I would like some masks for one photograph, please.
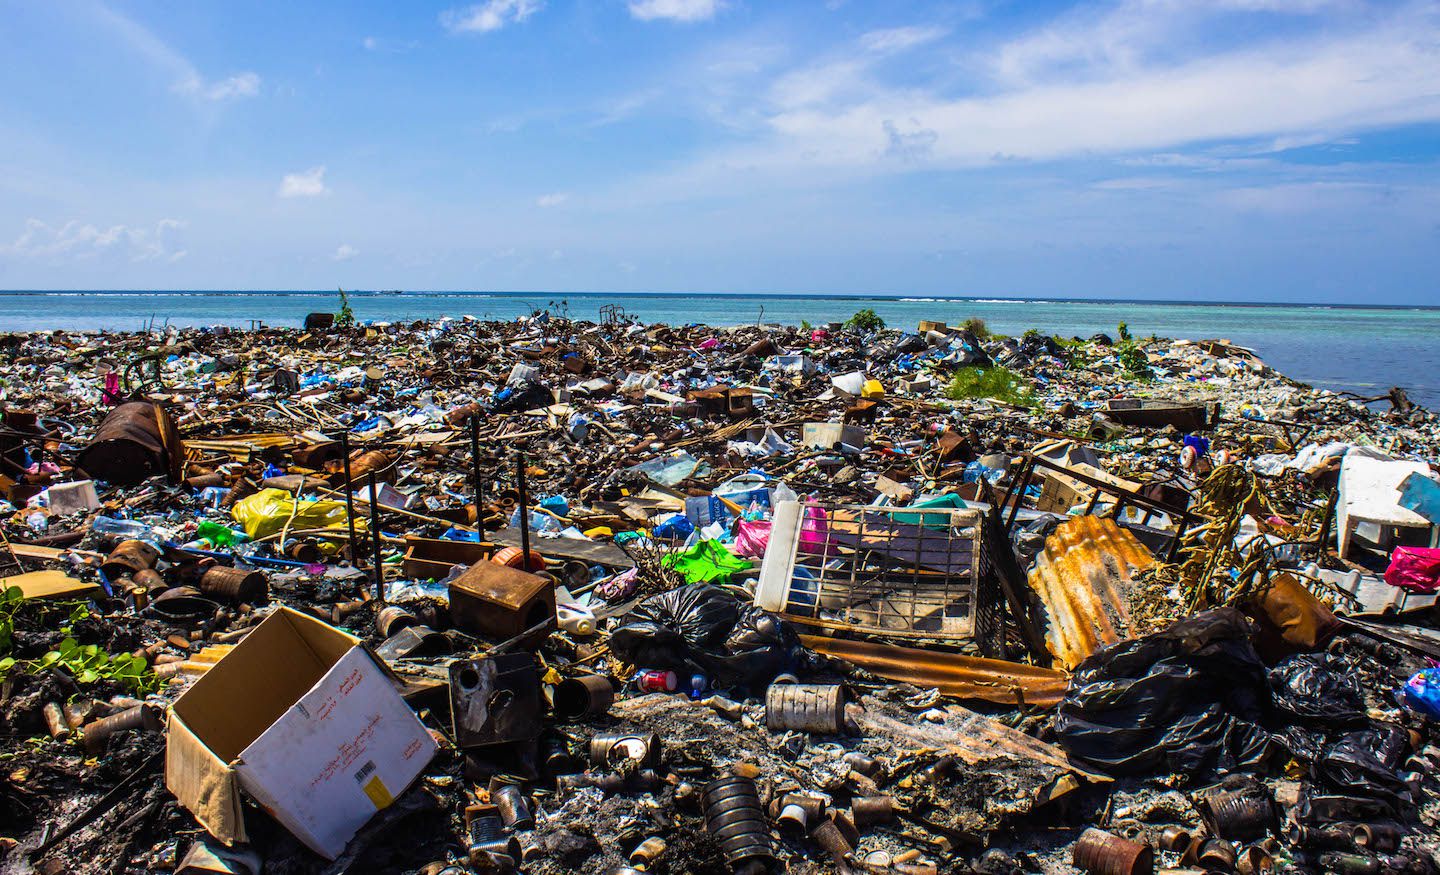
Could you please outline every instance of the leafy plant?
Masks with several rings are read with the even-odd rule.
[[[1148,381],[1153,375],[1151,371],[1148,357],[1140,346],[1132,341],[1127,341],[1117,346],[1116,359],[1129,376]]]
[[[338,326],[349,327],[354,325],[356,320],[347,295],[343,288],[337,288],[340,299],[340,309],[336,316],[335,322]]]
[[[857,311],[845,324],[846,328],[867,332],[872,331],[877,331],[885,328],[885,321],[872,308],[867,308]]]
[[[956,371],[946,393],[948,397],[955,400],[974,399],[990,399],[1017,406],[1034,407],[1037,403],[1031,388],[1025,379],[1009,369],[999,366],[984,368],[971,366],[962,368]]]
[[[1118,323],[1117,330],[1120,341],[1127,342],[1132,339],[1127,323],[1123,321]]]
[[[56,603],[54,608],[69,608],[68,620],[61,630],[66,636],[56,648],[33,660],[18,660],[9,653],[13,645],[15,616],[24,600],[19,587],[10,587],[0,595],[0,653],[6,654],[0,661],[0,680],[13,671],[29,674],[52,668],[66,670],[80,684],[90,684],[102,680],[118,681],[136,693],[151,692],[159,687],[158,680],[144,660],[127,653],[112,655],[97,645],[82,645],[71,633],[75,624],[88,618],[91,612],[84,602]]]
[[[1037,339],[1041,337],[1041,333],[1038,329],[1030,328],[1025,331],[1022,336],[1023,340]]]
[[[802,332],[809,334],[813,332],[813,327],[809,321],[802,319],[800,325]]]
[[[990,338],[990,332],[986,323],[982,318],[973,316],[966,319],[962,324],[962,330],[970,332],[978,339],[983,340]]]

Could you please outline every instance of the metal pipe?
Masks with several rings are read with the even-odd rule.
[[[349,539],[347,547],[351,564],[358,566],[355,544],[354,505],[352,492],[353,484],[351,479],[350,452],[347,426],[340,435],[345,481],[345,498]]]
[[[380,531],[379,505],[375,474],[372,472],[367,475],[369,492],[372,534],[375,580],[375,598],[382,607],[385,603],[385,594],[383,577],[381,536]]]
[[[483,487],[479,451],[479,418],[477,413],[469,416],[469,433],[472,458],[472,481],[476,514],[476,526],[479,531],[484,532],[484,504]]]
[[[521,511],[520,518],[522,554],[524,558],[524,570],[528,572],[533,570],[530,566],[530,544],[529,517],[530,509],[526,481],[526,464],[525,455],[522,450],[517,457],[517,487]]]

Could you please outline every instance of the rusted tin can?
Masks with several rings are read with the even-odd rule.
[[[93,439],[76,457],[76,466],[95,479],[119,486],[134,486],[152,477],[164,474],[173,482],[178,479],[179,442],[169,417],[158,405],[147,402],[131,402],[115,407],[102,421]]]
[[[156,731],[160,729],[162,721],[159,709],[149,704],[141,704],[86,725],[81,731],[83,743],[86,750],[93,754],[103,750],[109,738],[118,732],[136,730]]]
[[[257,570],[248,570],[216,565],[207,570],[199,579],[199,590],[209,596],[235,603],[252,603],[264,600],[268,593],[268,578],[264,572]]]
[[[609,679],[598,674],[565,679],[555,687],[553,703],[556,718],[563,721],[574,720],[607,712],[614,701],[614,689]]]
[[[1150,875],[1153,871],[1153,850],[1148,845],[1128,840],[1096,828],[1089,828],[1083,833],[1073,849],[1072,861],[1075,866],[1095,875]]]
[[[640,691],[649,693],[664,692],[673,692],[677,689],[679,681],[677,674],[673,671],[652,669],[641,671],[636,677],[636,684]]]
[[[106,558],[99,569],[112,581],[124,576],[134,577],[139,572],[153,569],[160,555],[160,551],[150,544],[139,540],[127,540],[119,543]]]
[[[132,578],[136,586],[144,588],[152,598],[167,589],[171,586],[160,573],[151,567],[136,572]]]
[[[375,616],[375,626],[380,635],[386,639],[406,628],[422,625],[419,618],[414,614],[405,608],[397,605],[393,605],[380,610]]]
[[[186,486],[193,489],[202,489],[216,487],[223,487],[227,481],[225,475],[213,471],[187,477],[184,482]]]
[[[534,828],[535,822],[528,801],[520,787],[512,784],[505,784],[492,791],[492,800],[498,809],[502,820],[506,827],[513,830],[528,830]]]
[[[1270,831],[1276,819],[1273,802],[1268,798],[1235,791],[1220,791],[1200,798],[1196,806],[1205,822],[1215,836],[1232,841],[1248,842],[1261,838]]]
[[[629,853],[629,862],[636,865],[647,867],[652,864],[664,854],[667,848],[667,843],[659,837],[649,837],[639,844]]]
[[[317,541],[312,538],[291,540],[286,546],[284,551],[287,557],[295,561],[309,563],[319,563],[323,558],[323,554]]]
[[[705,813],[707,831],[714,837],[726,862],[735,870],[752,861],[763,863],[773,859],[773,850],[757,787],[753,779],[739,775],[731,775],[709,782],[702,792],[702,807]]]
[[[826,734],[838,734],[844,730],[844,689],[839,685],[787,684],[773,684],[767,689],[766,704],[766,726],[773,731],[796,730]]]
[[[386,475],[394,464],[395,460],[388,452],[374,450],[359,453],[351,458],[351,484],[363,484],[371,473],[375,474],[377,481],[386,480]],[[343,471],[340,475],[340,482],[344,482]]]
[[[1274,869],[1274,860],[1268,852],[1258,846],[1252,845],[1244,850],[1239,856],[1236,864],[1239,875],[1269,875]]]
[[[1355,826],[1352,833],[1353,842],[1356,847],[1370,853],[1392,853],[1398,849],[1402,838],[1401,828],[1395,823],[1362,823]]]
[[[546,567],[546,561],[544,557],[539,551],[532,549],[529,554],[528,567],[521,567],[526,565],[522,559],[522,549],[518,547],[503,547],[495,553],[491,560],[496,564],[532,572],[543,571]]]
[[[1218,869],[1227,871],[1235,868],[1237,861],[1237,855],[1233,844],[1228,840],[1212,838],[1202,844],[1197,855],[1197,861],[1201,867],[1213,870]]]
[[[662,745],[657,733],[643,733],[609,732],[598,734],[592,738],[589,748],[590,761],[594,765],[614,766],[631,759],[645,765],[653,765],[659,762]]]
[[[72,731],[66,720],[62,707],[57,702],[47,702],[41,710],[50,736],[56,740],[64,740],[68,738]]]
[[[1191,834],[1185,828],[1174,825],[1164,827],[1160,834],[1158,844],[1161,849],[1166,851],[1183,852],[1191,843]]]
[[[851,809],[853,817],[857,826],[863,828],[870,825],[892,822],[895,815],[895,805],[894,798],[890,796],[869,796],[867,797],[853,797],[851,801]]]
[[[834,821],[827,819],[823,819],[811,830],[810,837],[816,844],[837,860],[842,860],[853,853],[854,849],[853,845],[848,841]]]

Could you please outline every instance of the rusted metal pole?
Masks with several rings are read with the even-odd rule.
[[[375,598],[382,607],[385,603],[385,593],[383,577],[382,554],[382,545],[380,529],[380,507],[376,483],[375,474],[372,472],[367,475],[369,492],[375,579]]]
[[[469,419],[470,429],[470,443],[472,454],[472,481],[476,514],[476,528],[483,533],[484,529],[484,506],[483,483],[480,464],[479,447],[479,420],[478,415],[472,414]]]
[[[523,571],[530,571],[530,541],[529,520],[530,508],[526,480],[526,461],[524,452],[520,452],[517,456],[517,487],[520,509],[521,545],[523,559],[522,564]]]
[[[352,565],[359,566],[355,542],[355,533],[354,518],[355,512],[352,491],[354,487],[351,478],[350,449],[347,428],[340,433],[343,461],[343,471],[345,479],[344,491],[347,514],[348,533],[349,537],[347,548]]]

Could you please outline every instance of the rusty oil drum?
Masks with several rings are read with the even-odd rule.
[[[252,603],[264,600],[268,594],[268,579],[264,572],[251,569],[241,569],[218,565],[210,568],[201,576],[198,585],[199,590],[207,596],[235,603]]]
[[[147,402],[130,402],[114,408],[101,423],[93,439],[76,457],[76,466],[92,477],[113,485],[128,486],[137,485],[152,477],[165,474],[173,481],[178,479],[180,455],[179,442],[168,416],[158,405]]]
[[[1083,833],[1073,849],[1072,861],[1075,866],[1093,875],[1150,875],[1153,871],[1153,851],[1149,845],[1129,840],[1095,828],[1089,828]]]

